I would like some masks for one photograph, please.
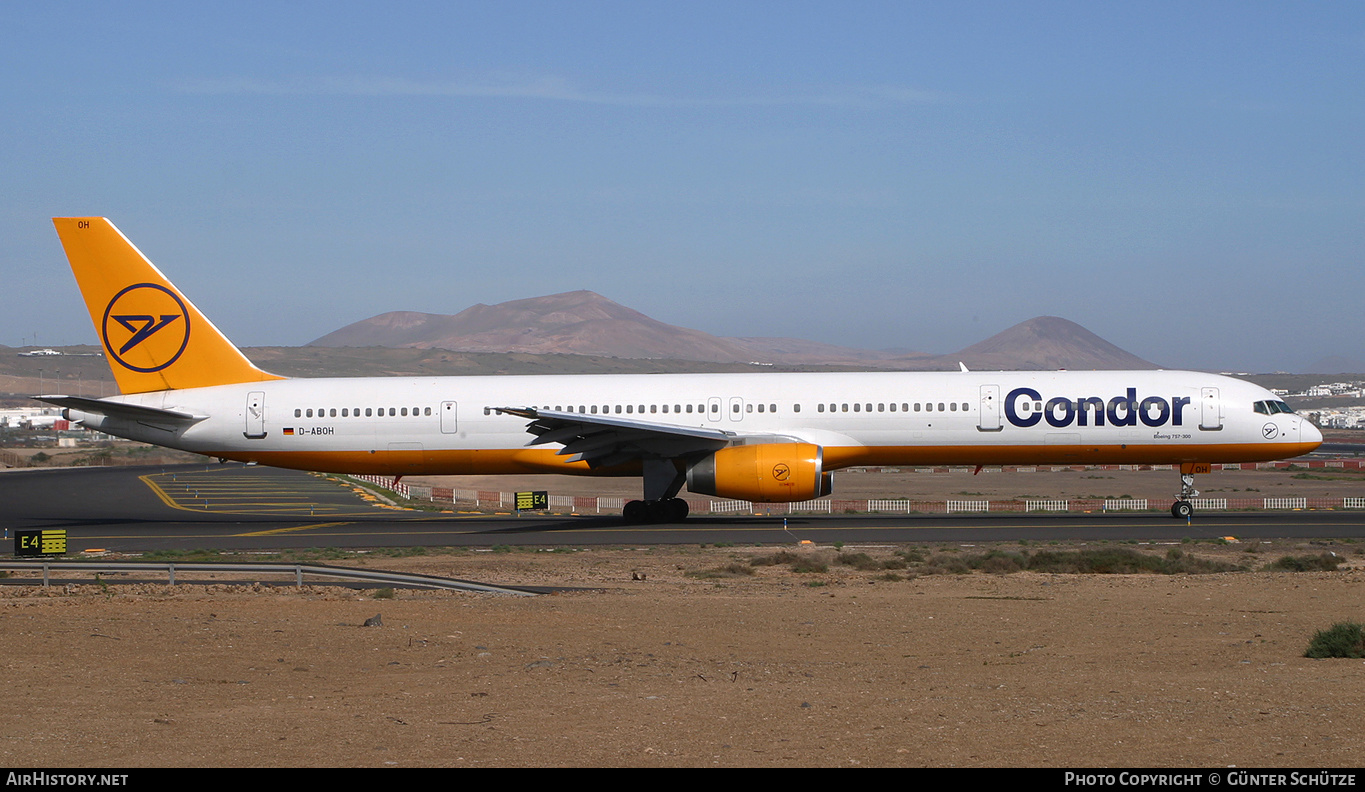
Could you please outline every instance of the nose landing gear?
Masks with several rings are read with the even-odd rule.
[[[1212,466],[1208,463],[1181,463],[1181,490],[1171,508],[1172,516],[1179,519],[1189,519],[1194,511],[1191,499],[1199,497],[1200,493],[1194,486],[1194,474],[1199,473],[1209,473]]]

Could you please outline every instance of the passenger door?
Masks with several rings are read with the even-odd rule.
[[[255,391],[248,394],[246,407],[244,436],[248,439],[261,439],[267,436],[264,426],[265,417],[264,409],[265,392]]]
[[[1000,389],[998,385],[981,385],[980,390],[979,417],[978,430],[990,432],[1001,431],[1002,427],[1000,420]]]

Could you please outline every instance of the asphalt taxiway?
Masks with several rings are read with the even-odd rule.
[[[367,500],[346,484],[314,474],[270,468],[212,464],[177,466],[29,470],[0,473],[0,524],[8,551],[16,530],[65,529],[70,553],[96,549],[131,552],[198,549],[246,550],[321,547],[351,548],[421,546],[578,545],[833,542],[1145,541],[1174,541],[1232,536],[1241,539],[1365,538],[1365,511],[1204,512],[1185,522],[1162,513],[829,515],[780,517],[694,515],[680,524],[628,525],[616,516],[571,516],[524,513],[520,516],[401,510]]]

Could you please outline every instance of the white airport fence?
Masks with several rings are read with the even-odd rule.
[[[1263,508],[1268,509],[1303,509],[1307,508],[1307,499],[1303,497],[1267,497],[1263,499],[1264,503]]]
[[[886,513],[949,513],[1035,511],[1057,512],[1102,510],[1107,511],[1142,511],[1154,508],[1148,499],[1124,498],[1098,499],[952,500],[943,501],[911,500],[906,498],[853,500],[826,498],[796,503],[757,504],[741,500],[688,500],[690,511],[695,514],[726,514],[749,513],[779,514]],[[515,508],[516,493],[444,488],[395,482],[391,476],[356,475],[351,478],[387,489],[406,499],[455,504],[472,504],[475,508],[489,510],[510,510]],[[1190,501],[1196,512],[1235,509],[1365,509],[1365,497],[1327,498],[1274,497],[1270,498],[1203,498]],[[599,514],[621,513],[628,499],[620,497],[549,495],[549,510],[556,513]],[[1165,505],[1159,502],[1155,508],[1164,511]]]
[[[1193,499],[1189,502],[1196,511],[1203,510],[1227,510],[1228,503],[1226,498],[1208,498],[1204,499]]]

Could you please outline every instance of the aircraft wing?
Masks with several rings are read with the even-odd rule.
[[[36,400],[86,413],[96,414],[114,418],[143,422],[190,424],[205,420],[208,416],[133,404],[74,396],[55,395],[32,397]]]
[[[615,465],[644,458],[668,459],[715,451],[728,445],[739,436],[733,432],[705,427],[689,427],[641,421],[617,417],[525,408],[497,407],[497,412],[531,419],[526,431],[537,436],[527,445],[564,444],[558,455],[571,455],[570,462],[585,461],[593,468]]]

